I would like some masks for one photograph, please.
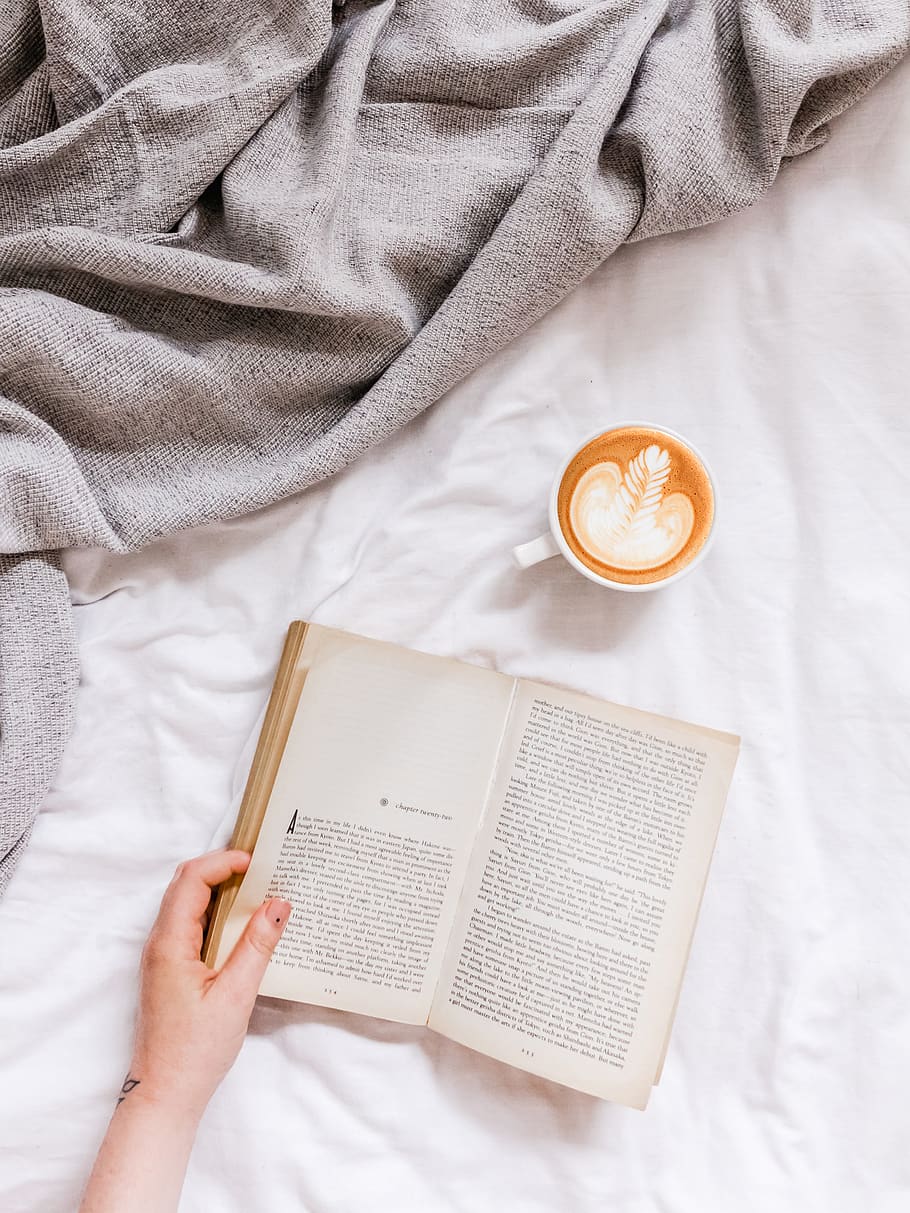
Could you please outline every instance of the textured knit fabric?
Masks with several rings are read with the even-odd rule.
[[[532,323],[624,241],[714,221],[762,195],[784,159],[819,143],[828,120],[859,97],[906,52],[910,28],[907,5],[893,0],[628,2],[571,0],[389,0],[332,7],[330,0],[215,0],[195,7],[162,0],[6,0],[0,18],[0,392],[0,694],[0,888],[18,856],[66,741],[78,677],[67,590],[52,553],[75,544],[129,550],[174,530],[257,509],[329,475],[421,411],[486,357]]]

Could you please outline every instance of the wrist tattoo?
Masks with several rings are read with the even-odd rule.
[[[121,1104],[129,1093],[137,1086],[139,1085],[140,1081],[129,1073],[128,1074],[121,1088],[120,1094],[117,1100],[117,1107]]]

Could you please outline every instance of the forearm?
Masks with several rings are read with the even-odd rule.
[[[139,1008],[131,1069],[84,1193],[79,1213],[175,1213],[198,1123],[212,1094],[235,1060],[244,1038],[258,990],[272,954],[292,911],[290,903],[270,897],[251,917],[223,967],[215,973],[202,962],[200,955],[213,887],[247,869],[250,857],[245,851],[217,851],[180,865],[163,899],[159,915],[142,953]]]
[[[120,1102],[113,1115],[83,1196],[79,1213],[123,1213],[124,1208],[133,1213],[173,1213],[177,1208],[189,1157],[198,1124],[198,1115],[191,1111],[144,1097],[140,1082]]]

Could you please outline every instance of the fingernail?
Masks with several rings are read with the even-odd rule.
[[[267,917],[277,926],[282,925],[290,916],[292,909],[291,903],[285,900],[277,898],[273,898],[268,902],[267,913]]]

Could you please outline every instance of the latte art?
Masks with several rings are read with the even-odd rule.
[[[696,452],[679,436],[662,429],[643,426],[626,426],[608,430],[590,441],[574,455],[562,475],[556,495],[556,511],[563,538],[574,557],[602,579],[623,585],[641,587],[662,582],[682,573],[705,546],[714,524],[714,495],[710,475]]]
[[[611,461],[593,465],[581,478],[571,498],[570,515],[575,536],[589,554],[619,569],[638,571],[661,566],[681,552],[694,529],[695,513],[689,497],[683,492],[664,494],[671,467],[671,456],[667,450],[655,443],[640,450],[623,471],[619,464]]]

